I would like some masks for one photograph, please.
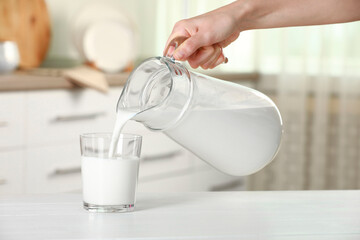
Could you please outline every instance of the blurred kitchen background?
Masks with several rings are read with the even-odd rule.
[[[149,57],[161,55],[166,41],[176,21],[203,13],[231,2],[222,0],[149,0],[145,1],[105,0],[1,0],[0,5],[4,13],[0,22],[0,41],[14,41],[18,43],[20,62],[20,69],[12,71],[11,65],[0,77],[0,194],[63,192],[75,192],[81,190],[79,134],[87,132],[111,131],[115,118],[115,106],[129,72],[136,64]],[[144,135],[143,159],[140,168],[139,191],[226,191],[249,190],[360,189],[360,22],[344,24],[249,31],[241,33],[239,39],[224,50],[230,62],[210,71],[197,70],[224,80],[231,81],[262,91],[275,101],[283,117],[284,129],[282,144],[278,154],[272,163],[256,174],[245,177],[232,177],[218,172],[158,132],[150,132],[138,123],[130,123],[126,130]],[[30,64],[22,62],[28,49],[41,51],[35,56],[28,56]],[[21,21],[27,21],[30,26],[17,29]],[[39,25],[24,36],[20,35]],[[28,12],[16,15],[20,11]]]

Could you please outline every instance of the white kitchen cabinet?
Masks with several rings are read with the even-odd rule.
[[[122,87],[112,87],[108,93],[104,94],[88,89],[64,90],[48,90],[4,93],[0,93],[0,194],[21,193],[44,193],[81,192],[81,164],[79,135],[83,133],[98,132],[112,132],[116,116],[116,104],[121,93]],[[129,121],[125,127],[123,132],[143,135],[142,156],[139,175],[139,191],[162,192],[198,191],[215,190],[237,190],[240,188],[230,189],[238,179],[218,172],[199,160],[179,145],[160,132],[152,132],[140,123]]]
[[[80,149],[78,141],[69,145],[34,147],[25,152],[27,169],[25,176],[26,193],[44,193],[67,192],[81,191],[81,166]]]
[[[192,182],[193,176],[186,171],[180,171],[178,172],[170,172],[169,175],[148,181],[144,181],[144,180],[140,178],[139,180],[137,192],[186,192],[191,191],[192,187]]]
[[[217,170],[210,166],[205,166],[201,168],[196,168],[192,170],[193,177],[192,178],[193,182],[191,191],[234,191],[245,190],[245,178],[243,177],[230,176]]]
[[[199,191],[203,190],[210,191],[232,191],[245,190],[246,185],[245,177],[240,176],[232,176],[219,171],[194,155],[189,152],[189,158],[192,164],[191,168],[193,173],[193,180],[194,182],[193,187],[193,191]]]
[[[80,154],[79,137],[80,133],[97,132],[112,132],[116,116],[116,105],[122,88],[118,87],[110,90],[108,94],[103,94],[90,90],[71,90],[32,91],[27,93],[27,108],[26,113],[28,124],[26,138],[27,148],[25,157],[27,162],[26,181],[26,193],[68,192],[81,190],[80,165]],[[163,134],[159,132],[152,132],[139,123],[130,121],[125,127],[123,132],[139,134],[143,136],[142,158],[140,178],[155,178],[174,171],[181,171],[190,167],[190,163],[181,147]],[[182,189],[186,189],[185,184],[180,182]]]
[[[23,152],[22,150],[16,150],[13,151],[0,152],[0,195],[11,194],[19,194],[23,192],[24,169]]]
[[[80,146],[79,135],[83,133],[98,132],[111,132],[115,119],[115,106],[116,104],[115,95],[121,93],[121,87],[110,90],[116,94],[103,94],[89,89],[65,90],[31,91],[26,93],[26,109],[25,113],[27,121],[26,136],[26,148],[25,158],[27,166],[25,177],[25,185],[26,193],[43,193],[66,192],[81,191],[81,169]]]
[[[168,174],[174,171],[178,171],[190,168],[191,163],[190,163],[186,150],[163,134],[159,132],[151,132],[143,136],[143,147],[141,157],[140,172],[139,174],[140,178],[150,179],[160,175],[160,176]]]
[[[0,93],[0,150],[5,148],[14,147],[18,148],[24,146],[24,129],[25,125],[24,118],[24,94],[21,92],[9,92],[4,93]]]
[[[176,170],[165,173],[160,175],[156,175],[151,178],[149,177],[141,177],[140,175],[138,186],[138,192],[183,192],[216,191],[234,191],[245,190],[245,182],[243,177],[236,177],[227,175],[218,171],[210,166],[206,168],[198,169],[191,168]],[[141,172],[141,164],[140,166],[140,174]]]
[[[26,142],[28,146],[38,146],[60,144],[75,139],[79,139],[79,135],[83,133],[94,132],[101,132],[112,131],[115,118],[115,107],[116,103],[110,94],[104,94],[91,90],[52,90],[48,91],[32,91],[27,93],[27,108],[26,112],[27,122],[27,133]]]

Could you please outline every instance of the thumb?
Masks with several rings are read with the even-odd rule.
[[[174,52],[173,57],[177,60],[185,60],[198,50],[201,47],[205,46],[206,44],[204,37],[201,36],[203,35],[197,34],[195,35],[194,35],[185,40]]]

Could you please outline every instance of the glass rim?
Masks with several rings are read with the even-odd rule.
[[[112,134],[111,132],[96,132],[94,133],[86,133],[80,134],[80,137],[83,138],[110,138],[111,140]],[[142,139],[142,136],[140,135],[128,133],[121,133],[119,139]]]

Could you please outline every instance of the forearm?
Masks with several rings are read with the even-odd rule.
[[[234,15],[237,19],[238,25],[240,31],[255,29],[273,28],[295,26],[318,25],[348,22],[360,20],[360,0],[239,0],[227,6],[226,6]]]

